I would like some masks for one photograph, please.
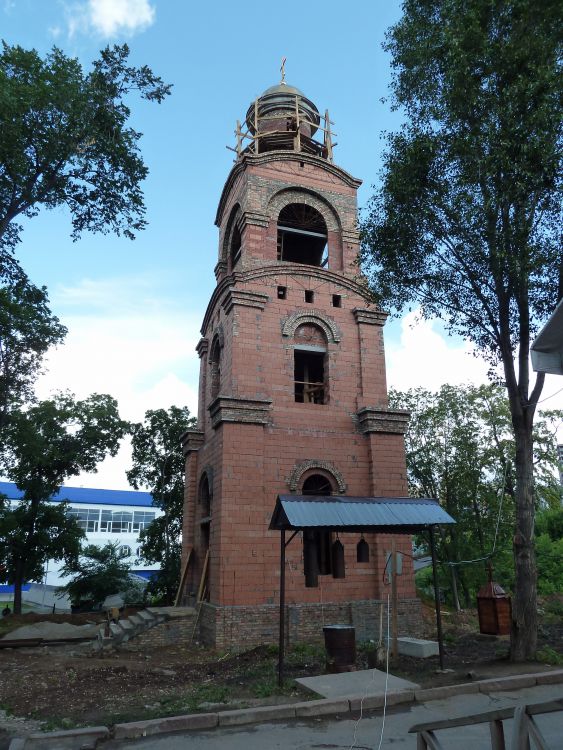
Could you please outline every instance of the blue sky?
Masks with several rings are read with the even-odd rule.
[[[260,2],[229,3],[223,0],[201,3],[173,0],[0,0],[0,35],[6,42],[46,52],[55,44],[87,67],[106,43],[129,43],[132,64],[146,64],[173,86],[172,95],[160,106],[132,99],[132,125],[144,134],[140,146],[150,173],[144,187],[149,225],[134,242],[112,236],[86,235],[76,244],[69,239],[70,221],[64,210],[45,212],[26,223],[18,256],[34,283],[48,286],[53,309],[70,329],[66,344],[49,356],[49,370],[39,383],[40,396],[64,387],[83,397],[93,391],[115,394],[126,419],[141,419],[145,409],[185,403],[195,412],[199,361],[194,351],[203,314],[215,282],[213,271],[217,256],[217,230],[213,224],[218,200],[232,163],[233,129],[255,97],[279,80],[280,59],[285,56],[287,82],[298,87],[323,110],[328,107],[336,134],[335,162],[365,182],[359,192],[360,206],[365,205],[379,176],[383,131],[397,128],[401,119],[382,99],[387,95],[391,62],[381,48],[385,30],[401,16],[398,0],[303,3],[292,6]],[[389,382],[402,388],[418,385],[437,387],[442,382],[484,381],[486,368],[463,341],[448,338],[436,321],[413,325],[413,315],[385,327]],[[98,474],[79,477],[73,484],[126,489],[127,448],[117,458],[103,463]],[[545,396],[561,387],[552,377],[545,392]],[[561,408],[563,401],[555,397],[548,405]]]

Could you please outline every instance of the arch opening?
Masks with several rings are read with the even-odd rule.
[[[297,328],[294,338],[294,396],[295,402],[302,403],[326,404],[328,396],[328,362],[326,337],[321,328],[313,324],[306,323]]]
[[[277,250],[277,258],[282,261],[322,267],[328,267],[327,227],[324,218],[314,207],[301,203],[290,203],[281,210],[278,219]]]

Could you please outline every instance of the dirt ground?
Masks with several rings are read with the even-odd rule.
[[[325,670],[325,655],[323,646],[300,645],[289,649],[286,668],[287,680],[282,690],[278,690],[276,674],[277,656],[275,647],[264,646],[239,654],[220,654],[196,645],[184,645],[141,651],[133,640],[112,654],[85,656],[80,646],[72,645],[26,649],[0,649],[0,750],[5,747],[9,736],[38,728],[51,729],[151,718],[195,711],[287,702],[315,697],[300,690],[291,678],[322,674]],[[450,684],[516,673],[539,671],[563,663],[563,621],[556,607],[557,616],[545,616],[540,629],[539,644],[542,661],[516,665],[507,660],[508,638],[479,635],[475,612],[446,613],[444,617],[446,673],[439,673],[438,657],[423,660],[400,656],[390,664],[390,671],[424,686]],[[84,614],[71,616],[26,614],[12,620],[9,627],[45,620],[83,624],[97,620],[95,616]],[[424,606],[425,636],[434,638],[433,609]],[[368,649],[359,645],[357,663],[359,669],[368,668]],[[1,622],[0,635],[6,632],[7,623]]]

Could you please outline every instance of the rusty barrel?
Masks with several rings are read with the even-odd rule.
[[[355,627],[348,625],[332,625],[323,627],[324,636],[327,655],[327,671],[335,673],[354,671],[356,668],[356,654]]]

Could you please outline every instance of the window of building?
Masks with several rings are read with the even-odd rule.
[[[314,301],[314,291],[310,290],[305,290],[305,302],[308,303],[313,303]]]
[[[241,234],[239,228],[235,224],[231,237],[230,248],[231,270],[234,269],[240,259],[241,255]]]
[[[325,404],[328,400],[328,391],[327,342],[323,331],[315,324],[303,324],[297,328],[294,337],[294,394],[296,402],[303,403]]]
[[[133,524],[132,528],[133,532],[138,532],[142,531],[148,527],[151,522],[155,519],[156,515],[154,512],[135,511],[133,515]]]
[[[202,517],[207,518],[211,516],[211,494],[208,476],[205,472],[201,478],[199,488],[199,500],[201,504],[201,513]]]
[[[128,557],[132,554],[130,546],[126,545],[120,545],[118,549],[119,552],[122,557]]]
[[[215,338],[211,348],[210,357],[211,392],[211,400],[217,397],[220,391],[221,373],[221,357],[222,349],[218,338]]]
[[[332,294],[332,306],[340,309],[342,300],[341,295],[336,294]]]
[[[277,289],[277,295],[278,299],[280,299],[285,300],[287,296],[287,287],[283,286],[278,286]]]
[[[318,572],[321,575],[328,575],[332,573],[331,547],[333,539],[331,531],[319,530],[314,530],[312,534],[311,540],[316,549]],[[333,489],[332,483],[326,476],[319,474],[313,474],[304,481],[302,487],[302,495],[327,496],[332,495]]]
[[[100,510],[78,508],[74,507],[70,507],[67,511],[69,515],[73,516],[81,529],[88,533],[96,532],[99,530]]]
[[[277,252],[278,260],[294,263],[301,263],[315,266],[328,267],[327,228],[323,217],[317,210],[305,204],[296,203],[285,206],[280,213],[278,219]]]

